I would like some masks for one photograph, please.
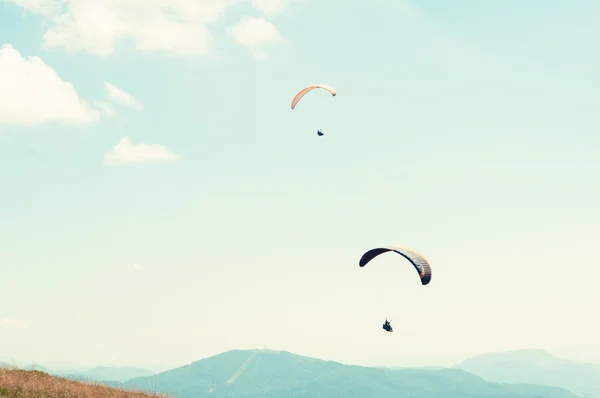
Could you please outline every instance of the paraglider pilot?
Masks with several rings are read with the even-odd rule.
[[[393,330],[390,322],[389,322],[386,317],[385,323],[383,325],[383,329],[387,331],[388,332],[393,332]]]

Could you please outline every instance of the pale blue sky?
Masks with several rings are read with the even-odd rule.
[[[88,102],[105,101],[107,81],[142,101],[142,111],[114,106],[117,115],[88,125],[46,124],[27,126],[0,123],[0,320],[0,355],[47,363],[114,364],[162,363],[175,366],[234,348],[270,347],[350,363],[389,365],[448,365],[480,352],[531,347],[548,348],[570,344],[600,344],[600,268],[596,250],[600,247],[600,52],[600,4],[596,1],[486,1],[473,10],[471,1],[396,1],[370,0],[292,2],[283,13],[263,14],[245,3],[228,9],[207,27],[214,37],[215,56],[138,51],[135,45],[118,43],[114,53],[105,55],[43,44],[44,33],[53,26],[52,15],[27,11],[7,0],[0,4],[0,46],[9,44],[24,57],[37,55]],[[268,47],[269,59],[260,62],[225,33],[245,15],[271,20],[286,42]],[[135,144],[161,144],[181,157],[177,161],[108,167],[102,156],[126,136]],[[365,250],[387,244],[410,246],[425,254],[433,266],[433,282],[424,288],[408,262],[390,253],[360,270],[357,262]],[[335,99],[325,92],[310,92],[293,112],[288,108],[295,93],[309,84],[329,84],[339,91]],[[393,317],[395,333],[385,334],[380,326],[385,316]],[[91,37],[108,28],[100,23],[85,25]]]

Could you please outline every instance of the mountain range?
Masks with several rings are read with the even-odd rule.
[[[96,381],[106,385],[131,390],[155,391],[167,394],[174,398],[250,398],[343,397],[380,398],[392,397],[437,398],[453,397],[470,398],[480,397],[493,398],[600,398],[600,365],[596,365],[559,358],[543,350],[522,350],[485,354],[470,358],[450,368],[433,367],[413,368],[383,368],[349,365],[298,355],[284,351],[260,350],[232,350],[183,366],[158,373],[143,369],[128,367],[97,367],[86,371],[68,372],[57,372],[38,365],[30,365],[25,368],[41,370],[54,375],[81,381]]]
[[[574,394],[559,387],[523,384],[506,384],[491,382],[459,369],[387,369],[349,365],[297,355],[284,351],[254,350],[233,350],[152,376],[133,379],[124,383],[123,388],[162,392],[178,398],[194,398],[213,397],[248,398],[345,397],[377,398],[396,397],[430,398],[463,397],[511,398],[515,397],[576,398]]]
[[[600,365],[591,364],[559,358],[543,350],[518,350],[498,353],[490,353],[467,359],[453,368],[463,370],[479,376],[489,381],[509,383],[528,383],[562,387],[585,397],[600,397]]]

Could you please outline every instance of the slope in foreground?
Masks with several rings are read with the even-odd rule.
[[[0,398],[70,398],[74,397],[81,398],[169,398],[165,395],[144,393],[136,391],[127,391],[114,388],[99,384],[91,383],[84,383],[50,375],[41,371],[0,368]]]

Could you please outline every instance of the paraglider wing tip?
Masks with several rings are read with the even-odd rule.
[[[369,258],[365,255],[363,255],[359,261],[359,267],[364,267],[368,264],[371,259]]]

